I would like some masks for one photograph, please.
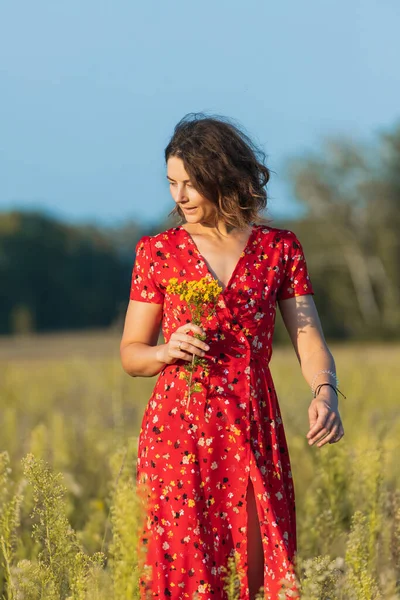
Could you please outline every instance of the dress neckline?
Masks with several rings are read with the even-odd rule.
[[[223,295],[228,291],[231,286],[244,259],[249,250],[250,245],[257,230],[257,225],[253,223],[251,225],[252,229],[245,245],[233,270],[226,286],[224,288],[222,282],[212,273],[211,268],[204,257],[198,249],[197,245],[189,232],[181,225],[179,227],[186,237],[193,248],[198,257],[202,261],[204,265],[204,269],[212,278],[216,280],[223,289],[221,293]]]

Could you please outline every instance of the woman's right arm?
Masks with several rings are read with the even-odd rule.
[[[154,303],[130,300],[128,306],[120,348],[121,361],[124,370],[132,376],[152,377],[159,373],[166,364],[173,364],[179,359],[191,361],[194,354],[204,357],[204,351],[210,349],[205,343],[187,332],[205,334],[202,329],[192,323],[187,323],[180,327],[172,334],[168,343],[162,344],[157,344],[159,336],[163,310],[163,305]],[[178,350],[180,345],[183,350]]]
[[[162,317],[163,305],[159,304],[130,300],[128,305],[120,348],[121,362],[124,370],[133,377],[138,376],[151,377],[159,373],[165,364],[161,355],[162,345],[157,345]]]

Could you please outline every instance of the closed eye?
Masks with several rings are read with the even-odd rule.
[[[190,181],[185,181],[182,183],[184,183],[189,187],[193,187],[192,183],[188,182]],[[176,185],[176,182],[171,180],[167,177],[168,182],[172,185]]]
[[[189,188],[194,189],[194,186],[192,184],[186,183],[186,187]],[[169,185],[172,186],[176,186],[176,182],[169,181]]]

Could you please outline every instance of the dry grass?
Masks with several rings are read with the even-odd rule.
[[[128,473],[133,471],[139,427],[155,379],[128,378],[119,363],[120,331],[0,339],[0,411],[2,420],[0,451],[8,453],[2,455],[0,503],[0,552],[1,560],[0,589],[6,599],[63,598],[137,598],[138,591],[127,562],[136,543],[135,524],[136,499],[132,482],[125,470],[117,477],[122,456],[127,455]],[[400,384],[396,376],[400,355],[400,345],[331,344],[330,348],[336,360],[341,389],[348,398],[339,398],[346,435],[339,444],[318,449],[307,446],[305,435],[308,429],[307,410],[311,395],[291,347],[275,348],[271,366],[282,411],[291,455],[297,502],[299,549],[298,573],[302,583],[302,598],[310,600],[398,598],[400,593],[400,412],[398,400]],[[62,538],[73,550],[63,554],[57,544]],[[46,504],[51,507],[52,497],[58,511],[40,512]],[[31,534],[34,523],[40,525],[33,539]],[[49,550],[57,559],[49,560]],[[232,581],[229,589],[238,589]]]

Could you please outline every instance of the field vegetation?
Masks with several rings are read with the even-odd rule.
[[[119,335],[98,333],[71,336],[38,336],[0,339],[0,407],[1,421],[0,468],[0,588],[3,599],[130,600],[138,597],[137,577],[143,556],[137,552],[138,530],[143,507],[135,491],[134,478],[138,435],[143,412],[155,379],[129,378],[121,368],[118,355]],[[367,600],[400,598],[400,435],[399,384],[395,376],[400,358],[400,345],[331,344],[342,390],[348,399],[339,398],[346,435],[339,444],[310,449],[305,436],[308,429],[307,409],[311,396],[291,347],[276,347],[271,366],[283,414],[291,456],[297,503],[299,551],[297,569],[304,600]],[[237,577],[233,563],[226,572],[230,598],[237,598]]]

